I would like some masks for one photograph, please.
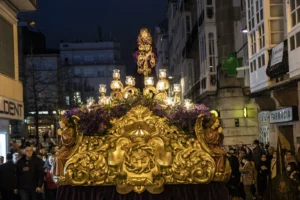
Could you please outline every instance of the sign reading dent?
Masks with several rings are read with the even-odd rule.
[[[24,107],[22,102],[17,101],[3,97],[0,96],[0,117],[3,118],[15,119],[19,120],[23,120],[24,118],[24,113],[23,111]]]

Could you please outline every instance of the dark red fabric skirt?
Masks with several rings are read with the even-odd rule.
[[[140,194],[133,192],[125,195],[121,195],[117,193],[115,186],[91,186],[87,187],[81,186],[73,187],[75,186],[59,186],[57,193],[57,200],[229,200],[229,194],[225,184],[213,182],[209,184],[187,185],[165,185],[163,193],[157,194],[151,194],[147,191]]]

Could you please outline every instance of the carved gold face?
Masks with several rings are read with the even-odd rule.
[[[198,138],[189,137],[177,128],[168,124],[166,119],[154,115],[148,108],[141,106],[133,107],[123,118],[111,120],[112,126],[107,135],[103,136],[85,137],[79,143],[78,147],[73,155],[66,163],[64,176],[58,184],[63,185],[67,184],[72,185],[116,185],[118,193],[125,194],[134,191],[140,193],[146,190],[154,194],[162,192],[164,184],[201,184],[208,183],[212,181],[225,181],[230,174],[230,168],[227,161],[226,172],[220,172],[216,171],[215,153],[209,149],[202,138],[204,133],[201,125],[195,127]]]

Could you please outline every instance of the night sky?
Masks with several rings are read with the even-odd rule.
[[[116,41],[121,41],[122,57],[125,62],[127,68],[127,72],[131,73],[135,67],[131,54],[139,32],[142,27],[146,27],[151,31],[166,17],[167,0],[38,0],[38,11],[33,13],[21,14],[20,16],[28,20],[34,20],[36,23],[36,27],[44,33],[47,39],[47,47],[49,48],[58,49],[60,40],[69,41],[76,39],[84,41],[91,42],[98,40],[98,26],[102,26],[102,34],[103,40],[109,40],[111,34]]]

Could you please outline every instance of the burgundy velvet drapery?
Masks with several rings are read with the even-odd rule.
[[[147,192],[147,191],[140,194],[133,192],[125,195],[121,195],[117,193],[115,186],[87,186],[89,187],[79,186],[76,187],[72,186],[59,186],[57,194],[57,200],[228,200],[229,196],[228,191],[224,183],[216,183],[214,182],[209,184],[187,185],[165,185],[163,193],[154,195]]]

